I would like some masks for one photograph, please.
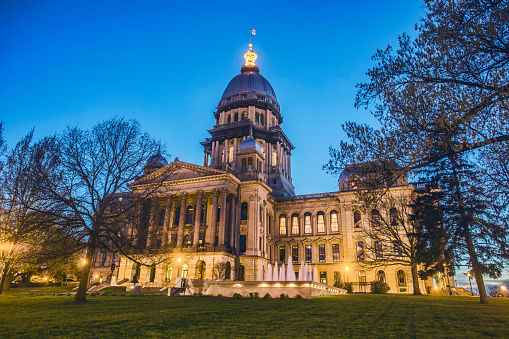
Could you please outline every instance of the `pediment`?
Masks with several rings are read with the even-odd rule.
[[[207,167],[197,165],[179,161],[174,161],[168,165],[152,173],[137,180],[134,185],[155,183],[168,182],[189,179],[225,174],[226,172]]]

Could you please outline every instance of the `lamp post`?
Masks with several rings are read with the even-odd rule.
[[[506,294],[507,289],[505,285],[501,285],[500,288],[502,296],[505,296]]]
[[[466,274],[469,279],[469,282],[471,291],[471,295],[474,296],[472,287],[471,280],[472,275],[471,272],[467,272]]]
[[[345,277],[345,282],[348,282],[348,275],[349,267],[347,266],[346,265],[345,270],[346,271],[345,275],[346,279]]]

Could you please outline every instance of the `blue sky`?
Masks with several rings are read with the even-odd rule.
[[[86,1],[41,1],[1,0],[0,8],[0,119],[4,124],[6,139],[12,145],[33,126],[39,138],[71,125],[90,126],[101,120],[117,115],[138,119],[146,130],[165,144],[169,153],[184,161],[202,164],[203,154],[199,142],[208,136],[207,130],[214,125],[213,111],[230,79],[240,72],[244,53],[248,47],[250,28],[254,27],[257,32],[254,43],[261,72],[274,87],[284,119],[283,128],[296,148],[292,157],[292,173],[297,195],[338,190],[336,178],[325,173],[321,169],[328,159],[328,148],[344,136],[339,125],[347,121],[375,123],[369,112],[354,109],[355,85],[366,78],[365,73],[372,64],[370,59],[377,49],[396,42],[398,34],[412,31],[423,10],[422,0],[301,2],[249,1],[146,1],[136,0]]]

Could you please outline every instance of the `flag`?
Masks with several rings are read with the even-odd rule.
[[[256,35],[256,30],[255,29],[251,29],[251,33],[252,35]]]

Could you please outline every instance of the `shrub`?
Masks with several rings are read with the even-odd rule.
[[[266,293],[263,298],[266,299],[271,299],[271,295],[268,293]]]
[[[346,290],[349,294],[353,293],[352,283],[350,282],[346,282],[344,283],[342,288]]]
[[[234,299],[242,299],[242,295],[238,293],[234,293],[233,296]]]
[[[283,293],[280,295],[280,299],[288,299],[288,295]]]
[[[299,294],[295,296],[295,299],[303,299],[303,297]]]
[[[333,285],[334,287],[339,288],[344,288],[343,285],[344,284],[340,281],[335,281]]]
[[[254,293],[254,298],[259,298],[259,293],[257,292]]]
[[[371,282],[371,293],[376,294],[384,294],[388,292],[390,288],[387,283],[377,280]]]

